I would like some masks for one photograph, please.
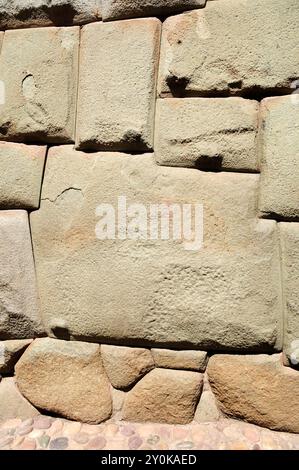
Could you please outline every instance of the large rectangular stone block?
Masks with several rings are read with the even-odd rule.
[[[39,146],[10,143],[11,142],[0,142],[0,172],[1,176],[0,183],[0,209],[38,209],[39,203],[44,166],[46,154],[46,146]]]
[[[258,120],[258,102],[251,100],[245,100],[241,98],[193,98],[177,99],[161,99],[157,100],[155,138],[155,154],[157,162],[162,165],[196,167],[204,169],[227,169],[231,170],[258,171],[258,153],[257,142]]]
[[[282,259],[283,290],[284,294],[285,310],[284,347],[284,351],[291,364],[294,366],[299,367],[299,300],[298,296],[299,288],[299,223],[285,223],[279,223],[281,241]]]
[[[222,0],[207,2],[206,8],[171,17],[163,23],[159,88],[160,95],[170,94],[174,96],[188,95],[207,96],[228,95],[257,96],[279,91],[285,93],[293,91],[293,82],[298,79],[299,61],[298,47],[299,37],[299,0]]]
[[[0,320],[0,340],[31,338],[42,333],[43,329],[41,322],[38,301],[35,272],[28,216],[25,211],[0,211]]]
[[[0,79],[5,85],[5,103],[0,105],[0,140],[5,140],[21,142],[34,142],[59,143],[72,142],[74,138],[75,116],[77,85],[79,34],[79,27],[69,28],[39,28],[10,31],[5,32],[0,59]]]
[[[299,219],[299,95],[295,94],[291,96],[266,98],[261,104],[261,169],[261,181],[259,203],[259,208],[262,216],[281,219]]]
[[[99,20],[101,17],[100,9],[102,0],[1,0],[0,5],[0,29],[10,29],[26,27],[55,26],[66,26],[76,24],[82,24]]]
[[[88,25],[83,28],[81,42],[80,78],[79,87],[77,134],[77,147],[82,149],[123,150],[142,151],[152,148],[153,144],[154,109],[155,105],[156,77],[158,62],[160,39],[160,20],[152,18],[122,21],[104,24],[100,23]]]
[[[133,345],[162,345],[167,347],[212,350],[270,351],[282,347],[282,306],[280,286],[279,246],[275,221],[257,219],[256,207],[259,179],[258,174],[216,173],[202,172],[195,169],[173,168],[156,166],[153,155],[131,155],[115,153],[86,153],[75,151],[70,145],[50,149],[47,162],[40,209],[30,215],[43,318],[49,334],[60,337]],[[192,252],[181,239],[168,238],[141,236],[136,240],[134,216],[136,210],[146,210],[147,222],[151,205],[165,203],[173,216],[172,204],[204,204],[204,244],[201,250],[195,245]],[[126,197],[128,226],[125,236],[120,232],[122,225],[118,210],[119,196]],[[103,240],[100,231],[102,224],[109,226],[110,236]],[[191,231],[197,235],[201,224],[199,218],[194,220]],[[106,222],[102,209],[111,215]],[[116,232],[113,232],[115,214]],[[132,207],[131,203],[144,205]]]
[[[167,15],[176,12],[198,8],[205,6],[206,0],[102,0],[102,15],[104,21],[145,16],[152,16]]]

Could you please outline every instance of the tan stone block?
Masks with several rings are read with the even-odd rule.
[[[26,211],[0,211],[0,287],[0,340],[31,338],[44,332],[41,322],[39,307],[34,264],[28,218]]]
[[[153,144],[154,110],[155,106],[156,76],[158,66],[161,24],[158,19],[152,18],[93,24],[85,26],[82,31],[81,41],[79,95],[78,100],[77,147],[83,149],[118,150],[143,151],[152,148]]]
[[[101,353],[104,367],[112,386],[118,389],[126,389],[134,384],[142,377],[152,369],[154,368],[154,362],[151,353],[148,349],[119,346],[107,345],[101,345]]]
[[[298,296],[299,288],[299,223],[279,223],[282,257],[282,278],[283,284],[285,316],[284,323],[284,352],[289,363],[295,367],[299,368],[299,300]]]
[[[103,21],[146,16],[150,16],[169,15],[169,14],[185,10],[190,10],[205,6],[206,0],[102,0]]]
[[[196,407],[202,388],[202,375],[198,373],[189,371],[179,371],[160,369],[155,369],[149,373],[127,394],[124,405],[122,415],[124,420],[139,422],[156,422],[174,424],[185,424],[192,421]]]
[[[261,133],[260,137],[261,143],[261,179],[259,203],[259,208],[262,216],[280,219],[299,219],[299,157],[299,96],[295,94],[291,96],[265,98],[261,104]]]
[[[205,96],[209,95],[218,96],[233,95],[256,96],[279,91],[287,93],[293,91],[292,84],[298,77],[299,57],[297,50],[299,35],[298,29],[299,13],[299,5],[297,0],[253,0],[247,1],[233,0],[207,1],[206,8],[170,17],[163,23],[161,51],[160,79],[158,89],[160,95],[170,94],[174,96],[189,95]]]
[[[2,0],[0,6],[0,29],[10,29],[26,27],[65,26],[76,24],[82,24],[99,20],[101,17],[100,6],[101,8],[101,0],[11,0]]]
[[[37,209],[39,205],[43,172],[44,168],[46,153],[46,147],[42,146],[32,146],[7,142],[0,142],[0,172],[1,176],[0,185],[0,208],[9,209]]]
[[[15,379],[12,377],[7,378],[3,378],[0,382],[0,421],[18,418],[19,419],[27,419],[39,415],[39,411],[32,406],[21,394],[18,389],[15,383]]]
[[[257,202],[259,175],[223,172],[212,173],[189,169],[157,166],[152,155],[132,155],[113,153],[87,153],[75,151],[70,145],[50,149],[45,176],[40,210],[31,214],[31,223],[43,318],[49,335],[63,337],[62,332],[70,338],[135,346],[165,347],[175,349],[271,351],[282,348],[281,284],[279,258],[279,245],[276,221],[257,219]],[[102,217],[96,215],[97,207],[104,203],[110,204],[117,218],[119,196],[125,196],[127,208],[133,203],[143,203],[148,215],[151,204],[203,204],[204,243],[201,249],[195,243],[192,251],[187,249],[183,240],[173,240],[171,230],[169,240],[156,239],[118,239],[118,219],[114,239],[99,239],[97,233]],[[128,224],[133,220],[127,215]]]
[[[30,339],[26,339],[24,340],[9,340],[0,342],[0,373],[5,374],[14,374],[14,367],[16,363],[19,359],[25,350],[30,344],[33,341]]]
[[[244,419],[258,425],[276,430],[299,433],[299,373],[287,367],[283,367],[280,355],[269,356],[265,355],[253,356],[219,355],[215,355],[210,360],[208,366],[208,374],[210,383],[223,412],[238,419]]]
[[[184,99],[161,99],[157,100],[155,142],[155,154],[157,163],[162,165],[192,167],[217,170],[222,169],[249,171],[258,171],[258,149],[257,144],[258,122],[258,102],[251,100],[245,100],[241,98],[186,98]]]
[[[0,106],[0,140],[7,140],[21,142],[34,142],[59,143],[72,142],[74,138],[75,115],[77,86],[79,34],[79,27],[65,28],[54,28],[38,28],[9,31],[5,32],[0,59],[0,80],[4,82],[5,90],[5,103]]]
[[[89,343],[61,341],[49,338],[42,338],[34,341],[25,352],[16,366],[16,380],[21,393],[33,404],[39,408],[56,413],[66,418],[94,424],[102,422],[110,417],[112,410],[112,403],[109,383],[102,364],[99,345]]]
[[[202,372],[205,370],[208,358],[207,357],[207,353],[203,351],[189,350],[182,351],[165,349],[151,349],[153,357],[156,367],[163,368],[178,369],[182,369],[198,371]]]

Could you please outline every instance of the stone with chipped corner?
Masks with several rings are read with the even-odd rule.
[[[202,390],[202,375],[196,372],[186,371],[180,371],[161,369],[157,368],[150,372],[139,382],[135,386],[126,396],[122,412],[122,419],[137,422],[156,422],[174,424],[185,424],[191,422]]]
[[[14,377],[8,377],[2,379],[0,383],[0,421],[8,420],[13,419],[22,419],[24,420],[32,418],[39,415],[39,411],[26,400],[21,394],[16,386]]]
[[[258,171],[258,163],[257,135],[258,127],[258,102],[253,100],[246,100],[236,97],[229,98],[207,98],[161,99],[157,101],[155,133],[155,154],[157,163],[161,165],[195,167],[205,169],[221,169],[249,171]]]
[[[147,16],[151,16],[168,15],[177,12],[205,7],[206,0],[102,0],[102,12],[103,20],[105,21],[128,18]]]
[[[75,24],[82,24],[94,21],[98,21],[101,17],[101,0],[1,0],[0,5],[0,29],[12,29],[26,27],[61,26],[67,26]]]
[[[298,398],[299,378],[298,372],[288,367],[283,367],[280,355],[239,356],[235,355],[215,355],[210,360],[207,368],[210,383],[215,394],[220,407],[223,412],[237,419],[243,419],[252,423],[275,430],[299,433],[299,402]]]
[[[298,118],[299,108],[299,98],[298,93],[290,96],[265,98],[261,104],[261,146],[262,150],[261,165],[261,179],[259,205],[261,216],[279,219],[293,220],[299,218],[299,122]]]
[[[161,368],[178,369],[182,369],[198,371],[203,372],[206,367],[208,358],[207,357],[207,353],[203,351],[189,350],[182,351],[165,349],[151,349],[153,357],[156,367]]]
[[[154,368],[154,362],[151,353],[148,349],[108,345],[101,345],[101,353],[104,366],[109,379],[113,387],[117,389],[126,389],[132,386],[141,378],[152,369]]]
[[[13,376],[14,371],[14,367],[16,363],[29,345],[33,341],[30,339],[23,340],[14,340],[0,341],[0,374],[12,374]]]
[[[34,406],[73,420],[94,424],[102,422],[110,417],[112,410],[112,403],[109,383],[102,364],[99,345],[81,342],[71,342],[46,338],[42,338],[34,341],[25,352],[15,367],[17,384],[21,392]]]
[[[25,211],[0,211],[0,324],[0,340],[13,339],[22,339],[31,338],[43,333],[43,327],[41,321],[39,307],[34,264],[30,232],[29,227],[28,216]]]
[[[152,154],[134,155],[115,153],[85,153],[74,150],[71,145],[50,148],[46,167],[40,210],[31,213],[31,224],[42,312],[48,334],[52,336],[101,342],[181,349],[220,350],[260,352],[278,350],[282,347],[281,289],[279,259],[279,247],[276,221],[257,219],[257,198],[260,175],[224,172],[212,173],[191,169],[156,166]],[[134,223],[131,204],[136,202],[144,204],[138,209],[149,218],[151,205],[165,203],[177,221],[182,204],[202,204],[204,212],[204,243],[201,249],[201,206],[193,206],[193,219],[197,228],[193,233],[193,241],[173,239],[172,229],[168,240],[151,238],[134,240]],[[121,220],[114,228],[113,219],[125,202],[129,211],[127,218],[129,231],[124,239]],[[109,234],[106,230],[105,210],[110,213]]]
[[[39,146],[10,143],[11,142],[0,142],[0,172],[1,176],[0,183],[0,209],[37,209],[39,205],[43,172],[46,154],[46,146]]]
[[[279,223],[282,258],[282,272],[285,307],[285,319],[284,342],[284,351],[290,363],[293,367],[299,368],[299,301],[298,297],[299,287],[299,223]]]
[[[299,59],[297,48],[299,37],[298,27],[299,17],[299,4],[297,0],[253,0],[247,1],[233,0],[207,1],[206,8],[170,17],[163,23],[159,88],[160,95],[183,96],[181,95],[216,96],[240,95],[249,97],[276,93],[285,94],[294,91],[293,82],[298,79]]]
[[[81,42],[80,74],[78,102],[77,147],[83,149],[142,151],[152,148],[153,144],[154,110],[155,106],[156,74],[158,65],[161,22],[155,18],[105,23],[91,24],[84,27],[82,31]],[[99,89],[104,91],[99,94]]]
[[[0,81],[4,83],[5,91],[5,102],[0,107],[0,140],[20,142],[64,143],[73,141],[74,133],[78,66],[79,26],[67,28],[40,28],[6,31],[3,42],[0,59]]]

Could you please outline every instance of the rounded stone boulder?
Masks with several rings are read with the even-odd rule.
[[[24,354],[16,366],[16,372],[17,384],[22,394],[35,406],[69,419],[95,424],[104,421],[110,417],[112,410],[112,403],[109,383],[102,364],[99,345],[75,341],[70,342],[48,338],[42,338],[34,341]]]

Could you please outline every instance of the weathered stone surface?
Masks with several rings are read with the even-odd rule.
[[[290,219],[299,218],[299,118],[299,98],[298,94],[290,96],[265,98],[261,104],[261,134],[262,150],[261,173],[261,186],[259,202],[259,206],[262,216],[283,219]]]
[[[102,0],[102,15],[104,21],[111,20],[147,16],[168,15],[172,13],[186,10],[190,10],[203,7],[207,0]]]
[[[7,378],[3,378],[0,383],[0,421],[3,420],[13,419],[17,418],[22,419],[27,419],[39,415],[39,413],[20,393],[15,383],[15,379],[12,377]]]
[[[219,1],[208,1],[206,8],[168,18],[163,24],[159,94],[170,93],[174,96],[184,94],[205,96],[210,95],[239,95],[269,93],[279,89],[282,93],[293,91],[292,82],[298,78],[299,58],[296,48],[299,40],[298,24],[299,18],[299,4],[297,0],[254,0],[242,2],[238,0],[223,0]]]
[[[139,422],[155,422],[179,424],[189,423],[193,418],[196,407],[202,388],[202,375],[196,372],[184,371],[178,371],[162,369],[155,369],[149,373],[127,394],[122,412],[122,416],[124,420]]]
[[[0,80],[4,82],[5,88],[5,103],[0,106],[0,140],[55,143],[72,142],[74,138],[74,133],[78,64],[79,26],[70,28],[42,28],[6,31],[3,42],[0,59]]]
[[[101,0],[0,0],[0,29],[10,29],[26,27],[55,26],[66,26],[76,24],[83,24],[89,22],[96,21],[101,18],[100,8],[101,4]]]
[[[16,376],[19,389],[26,398],[37,407],[60,415],[70,419],[91,423],[99,423],[109,418],[112,410],[112,403],[109,383],[102,364],[99,346],[95,344],[76,342],[59,341],[51,338],[42,338],[34,341],[25,352],[16,366]]]
[[[43,332],[43,328],[41,324],[37,295],[36,281],[28,217],[26,211],[0,211],[0,270],[0,340],[31,338]]]
[[[205,370],[207,362],[207,353],[203,351],[190,350],[180,351],[165,349],[151,349],[152,353],[156,367],[163,368],[178,369],[182,369],[193,370],[202,372]]]
[[[161,23],[157,18],[122,21],[105,24],[101,23],[88,25],[83,28],[81,39],[79,96],[78,103],[77,147],[83,149],[128,150],[139,151],[152,148],[153,144],[154,111],[155,105],[156,77],[158,65]]]
[[[14,374],[14,367],[16,363],[19,359],[25,350],[29,345],[33,341],[30,339],[23,340],[9,340],[0,342],[0,373],[5,374]]]
[[[216,355],[210,359],[208,366],[208,374],[211,385],[223,412],[236,418],[244,419],[255,424],[277,430],[292,432],[299,432],[299,373],[282,365],[280,355],[269,356],[265,355],[254,356]]]
[[[47,162],[40,210],[31,214],[31,223],[43,318],[49,334],[61,337],[79,338],[114,343],[180,349],[269,351],[282,347],[279,248],[276,221],[260,220],[256,218],[259,175],[234,173],[212,173],[189,169],[157,166],[152,155],[132,155],[113,153],[86,153],[76,151],[70,146],[50,148]],[[196,231],[196,242],[192,245],[180,240],[173,240],[171,230],[169,240],[118,239],[118,221],[114,239],[98,239],[103,218],[96,208],[103,203],[113,204],[116,214],[119,195],[125,196],[128,208],[132,203],[143,203],[149,213],[149,204],[200,203],[204,208],[204,247],[199,251],[199,231]],[[126,220],[132,223],[132,211]],[[197,219],[196,228],[202,223]]]
[[[0,209],[37,209],[39,206],[39,201],[41,189],[42,178],[46,153],[46,147],[40,146],[33,146],[4,142],[0,142],[0,172],[1,176],[0,183]]]
[[[161,99],[157,101],[155,140],[155,154],[157,162],[163,165],[193,167],[205,169],[218,169],[222,168],[236,170],[258,171],[257,135],[258,125],[258,102],[251,100],[245,100],[241,98],[186,98],[184,99]]]
[[[281,242],[282,260],[282,268],[283,286],[285,306],[285,317],[284,340],[284,351],[291,364],[295,367],[298,367],[299,363],[299,300],[298,296],[299,288],[299,223],[280,223],[279,225]]]
[[[221,415],[217,406],[215,397],[212,391],[208,390],[204,390],[201,395],[200,400],[195,413],[194,420],[199,423],[208,422],[218,421]]]
[[[154,362],[151,353],[148,349],[107,345],[101,345],[101,353],[104,366],[111,384],[118,389],[126,389],[134,384],[142,377],[152,369],[154,368]]]

